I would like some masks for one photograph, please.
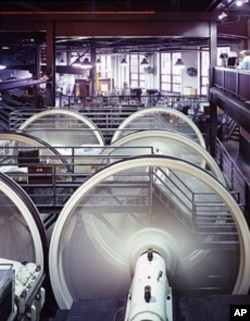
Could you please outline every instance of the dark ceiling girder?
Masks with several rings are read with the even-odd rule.
[[[130,0],[125,0],[126,9],[129,11],[133,10],[132,9],[132,5]]]
[[[206,11],[212,11],[216,10],[221,12],[224,11],[228,12],[228,10],[235,6],[235,0],[212,0]]]
[[[215,15],[208,13],[201,18],[199,15],[171,13],[173,14],[162,14],[158,15],[150,14],[124,14],[116,15],[108,14],[102,15],[94,14],[90,15],[74,14],[68,14],[50,15],[46,14],[32,15],[8,16],[2,16],[1,24],[3,35],[5,30],[9,32],[19,30],[19,32],[46,30],[52,22],[55,26],[55,36],[58,37],[77,37],[101,37],[105,38],[110,37],[141,37],[176,37],[209,38],[210,34],[209,26],[211,22],[215,21]]]
[[[36,80],[34,79],[29,78],[25,79],[15,79],[3,81],[0,82],[0,92],[12,89],[20,88],[25,87],[29,87],[35,85],[41,84],[46,82],[46,80],[40,79]]]
[[[171,0],[170,3],[171,9],[175,9],[175,10],[179,8],[180,4],[180,0]]]
[[[1,1],[1,12],[8,13],[28,12],[29,14],[45,12],[43,13],[70,12],[103,12],[107,11],[120,12],[150,11],[158,13],[181,12],[194,12],[198,13],[211,12],[221,12],[224,10],[232,12],[234,10],[238,11],[245,10],[249,3],[245,4],[242,9],[235,6],[235,0],[156,0],[92,0],[78,1],[74,0],[68,1],[60,1],[60,6],[58,5],[59,1]]]
[[[38,7],[33,5],[31,1],[30,2],[24,1],[13,1],[14,4],[21,8],[23,8],[34,11],[40,11],[42,10]]]
[[[205,10],[206,12],[210,12],[217,9],[221,9],[221,10],[225,7],[225,3],[229,1],[228,0],[224,1],[226,0],[212,0]],[[236,0],[231,0],[231,2],[234,1]]]
[[[214,87],[213,87],[211,88],[210,89],[210,101],[214,104],[218,106],[227,114],[233,119],[242,127],[249,132],[250,128],[250,105],[237,99],[226,93]]]

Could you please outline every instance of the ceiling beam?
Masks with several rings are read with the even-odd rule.
[[[43,10],[39,7],[33,5],[32,2],[18,1],[14,1],[13,3],[18,6],[22,8],[28,9],[34,11],[41,11]]]
[[[180,5],[180,0],[170,0],[170,5],[171,9],[175,9],[173,10],[179,9]]]

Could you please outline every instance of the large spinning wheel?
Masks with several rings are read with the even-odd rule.
[[[53,204],[62,206],[70,196],[73,191],[67,186],[62,186],[56,187],[57,183],[68,183],[72,182],[72,168],[61,154],[53,147],[39,138],[27,134],[15,133],[0,133],[0,143],[3,147],[3,151],[0,160],[0,172],[4,173],[9,176],[15,181],[20,184],[36,205],[39,206],[39,211],[47,212],[46,207]],[[44,213],[40,213],[41,215],[45,214],[44,223],[48,215]]]
[[[244,294],[248,292],[250,281],[250,238],[248,226],[238,205],[223,185],[209,173],[190,163],[176,158],[151,155],[153,156],[139,156],[113,163],[94,174],[80,187],[75,192],[65,205],[56,223],[51,239],[49,259],[52,286],[59,308],[70,308],[74,300],[116,298],[126,297],[131,281],[130,273],[138,256],[150,248],[161,254],[166,262],[170,285],[179,292],[210,294],[223,294],[227,293]],[[159,172],[166,173],[165,180],[157,176]]]
[[[62,109],[52,109],[37,113],[29,118],[19,127],[18,132],[26,133],[41,138],[52,146],[61,147],[88,145],[91,146],[100,145],[104,145],[104,138],[95,124],[87,117],[75,111]]]
[[[32,166],[41,164],[46,165],[51,165],[55,167],[55,173],[58,174],[58,179],[69,181],[72,178],[67,174],[71,172],[71,168],[62,155],[53,147],[48,144],[48,143],[37,137],[26,134],[16,133],[0,133],[0,144],[4,147],[4,151],[2,156],[0,160],[0,171],[7,174],[12,175],[18,181],[27,181],[27,175],[25,175],[28,171],[28,165]],[[33,152],[31,151],[36,151],[37,155],[36,157],[32,156],[28,156],[29,152]],[[25,156],[19,156],[21,152],[27,155]],[[33,157],[33,163],[31,162]],[[22,164],[19,162],[22,161]]]
[[[207,150],[191,139],[180,134],[175,133],[162,130],[146,130],[133,133],[122,137],[114,141],[111,145],[104,149],[102,153],[100,154],[102,162],[110,162],[127,157],[144,154],[155,154],[176,157],[190,162],[210,171],[220,181],[225,185],[225,180],[223,174],[215,161],[207,151]]]
[[[161,129],[172,132],[181,134],[185,136],[190,138],[198,143],[203,147],[206,148],[206,144],[204,138],[196,124],[189,118],[186,115],[179,111],[171,108],[154,107],[143,109],[136,112],[127,117],[120,125],[113,135],[112,139],[112,143],[119,138],[138,131],[152,129],[157,130]]]
[[[73,165],[73,172],[90,172],[90,167],[88,166],[101,151],[105,143],[102,135],[95,123],[85,116],[76,111],[61,109],[51,109],[36,114],[27,119],[18,129],[19,132],[28,134],[42,139],[56,149],[63,156],[67,159],[68,163]],[[85,156],[85,160],[81,156]]]
[[[0,258],[22,262],[33,262],[40,266],[43,270],[47,257],[47,240],[46,235],[42,221],[36,208],[31,200],[21,187],[10,178],[4,174],[0,173],[0,196],[1,200],[0,223]]]

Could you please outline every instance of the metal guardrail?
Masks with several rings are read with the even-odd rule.
[[[48,109],[25,108],[19,108],[14,110],[9,113],[9,129],[14,132],[29,118],[35,114],[44,111]]]
[[[95,97],[84,96],[64,95],[60,93],[58,96],[58,104],[60,108],[68,108],[77,109],[81,108],[94,109],[92,108],[102,109],[106,107],[133,106],[146,108],[145,107],[161,106],[160,105],[167,107],[172,107],[177,103],[184,106],[188,106],[192,109],[198,109],[200,103],[207,103],[207,96],[201,95],[176,95],[170,93],[168,94],[159,93],[155,94],[143,94],[138,97],[133,95],[124,96],[122,95],[109,94],[101,96],[93,96]]]
[[[20,146],[17,142],[12,144],[8,141],[2,141],[0,151],[0,171],[13,178],[30,196],[38,208],[43,210],[55,208],[61,209],[67,200],[78,187],[90,176],[103,167],[119,159],[131,156],[131,150],[135,149],[135,153],[140,153],[140,149],[149,154],[153,153],[152,147],[139,146],[127,147],[119,147],[119,155],[102,155],[102,151],[106,150],[110,147],[99,146],[94,148],[90,146],[69,146],[62,149],[67,154],[60,154],[61,148],[47,147],[42,147]],[[125,152],[128,148],[130,152]],[[112,147],[113,152],[116,148]]]
[[[218,88],[222,90],[231,94],[237,98],[241,100],[246,100],[244,101],[250,100],[250,93],[249,89],[250,85],[250,73],[249,71],[232,68],[215,67],[214,70],[214,78],[213,85]]]
[[[140,211],[151,211],[154,197],[160,199],[191,232],[196,234],[201,247],[213,246],[223,241],[224,247],[232,241],[232,234],[234,230],[233,223],[225,206],[213,193],[192,190],[181,178],[172,171],[164,169],[148,170],[140,172],[126,172],[105,182],[107,188],[116,190],[114,196],[118,202],[114,207],[119,213],[133,209]],[[35,203],[40,212],[59,212],[75,190],[91,175],[101,168],[119,159],[130,157],[125,151],[127,147],[117,147],[124,150],[124,155],[106,155],[89,153],[80,155],[78,150],[83,148],[72,146],[67,147],[71,152],[61,156],[46,153],[46,149],[39,147],[39,160],[30,159],[17,152],[26,149],[30,151],[31,147],[18,147],[5,145],[0,156],[0,170],[13,178],[27,193]],[[218,239],[212,241],[208,236],[212,234],[219,235]],[[153,153],[152,147],[148,147],[148,154]],[[107,194],[107,204],[111,204],[108,200],[111,196]],[[141,147],[133,146],[137,151]],[[126,189],[126,196],[121,191]],[[101,210],[104,206],[102,201]]]
[[[81,205],[83,211],[94,213],[98,216],[103,214],[105,224],[109,224],[109,220],[105,220],[105,214],[112,215],[130,215],[134,223],[140,226],[149,224],[154,226],[154,221],[158,224],[171,224],[172,219],[181,223],[181,229],[186,230],[191,235],[193,246],[196,252],[205,253],[212,251],[238,251],[239,239],[233,220],[224,203],[220,201],[214,193],[192,189],[192,185],[186,184],[181,175],[169,169],[153,168],[147,168],[121,172],[108,178],[88,193],[86,202]],[[23,146],[18,148],[4,145],[0,157],[0,171],[9,166],[13,169],[5,173],[10,176],[23,188],[33,201],[41,214],[47,214],[43,224],[47,230],[54,224],[64,205],[80,185],[84,183],[86,179],[96,171],[117,160],[127,157],[111,155],[94,155],[94,159],[89,155],[79,155],[75,146],[68,146],[71,155],[61,156],[65,159],[45,153],[41,148],[39,162],[31,162],[22,155],[22,160],[18,154],[18,150],[25,150]],[[208,284],[211,289],[211,283],[208,275],[204,275],[205,281],[209,280]],[[221,289],[217,282],[216,291]],[[224,278],[218,272],[217,278]],[[163,204],[163,208],[159,210],[159,204]],[[200,289],[206,291],[206,287]],[[112,224],[108,226],[112,229]]]
[[[227,186],[231,193],[234,197],[241,207],[249,224],[250,222],[250,183],[242,173],[236,163],[232,158],[223,145],[221,141],[217,137],[216,144],[216,155],[215,159],[218,164],[224,175]]]
[[[155,185],[155,196],[166,208],[168,210],[179,219],[182,223],[192,234],[196,235],[196,239],[201,249],[210,248],[217,248],[230,249],[232,244],[238,244],[238,240],[236,228],[232,218],[225,205],[213,192],[195,192],[188,187],[180,178],[170,171],[168,175],[161,170],[160,169],[161,175],[154,173],[154,174],[161,183],[160,185]],[[167,183],[164,183],[164,174],[166,179]]]
[[[127,117],[136,111],[141,109],[136,106],[128,106],[114,107],[108,106],[110,107],[88,109],[84,108],[79,109],[78,112],[86,117],[95,123],[98,129],[102,134],[105,139],[106,143],[109,144],[116,130],[119,126]],[[144,129],[155,128],[155,129],[164,128],[174,132],[179,130],[183,126],[187,124],[178,122],[178,129],[175,128],[175,120],[172,124],[167,122],[163,118],[160,114],[155,116],[155,115],[145,117],[145,124],[142,124],[142,119],[137,127],[135,123],[133,126],[128,126],[124,128],[124,132],[129,133]],[[38,109],[22,108],[10,112],[9,117],[9,130],[13,132],[17,131],[22,124],[29,118],[35,114],[50,109]],[[188,137],[193,134],[195,137],[195,133],[188,133]],[[65,131],[68,129],[66,127],[62,129]],[[34,126],[32,130],[35,130]]]
[[[0,130],[4,130],[4,131],[9,129],[9,113],[2,109],[0,109]]]

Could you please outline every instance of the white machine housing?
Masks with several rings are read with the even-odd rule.
[[[8,321],[15,320],[18,316],[18,320],[23,321],[28,320],[33,321],[37,321],[39,318],[40,312],[45,302],[45,289],[41,286],[44,279],[44,275],[42,267],[34,263],[30,262],[26,262],[22,263],[17,261],[0,258],[0,270],[7,270],[14,271],[14,284],[12,312],[9,316]]]

